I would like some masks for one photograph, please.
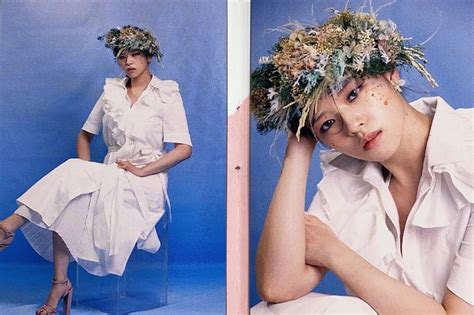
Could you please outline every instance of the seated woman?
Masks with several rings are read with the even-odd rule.
[[[473,138],[473,111],[466,109],[453,110],[441,97],[424,98],[409,104],[400,92],[403,84],[397,69],[402,66],[413,67],[432,84],[436,83],[424,66],[424,55],[419,46],[409,46],[392,22],[380,20],[368,13],[339,11],[323,25],[296,30],[279,40],[269,57],[261,58],[262,64],[252,75],[251,107],[261,133],[280,128],[288,131],[288,142],[282,171],[267,214],[256,257],[257,286],[263,301],[252,309],[252,314],[347,313],[415,314],[474,313],[474,220],[472,216],[474,195]],[[323,176],[307,214],[304,210],[305,191],[312,155],[317,141],[327,147],[320,155]],[[334,272],[343,282],[350,296],[328,296],[312,292],[328,270]]]
[[[52,287],[46,303],[37,310],[37,314],[55,314],[58,302],[64,298],[63,314],[69,314],[72,300],[72,286],[67,277],[68,262],[73,259],[89,273],[101,276],[111,274],[122,275],[129,257],[134,247],[153,253],[157,252],[161,244],[154,226],[165,214],[165,204],[168,200],[167,193],[167,170],[190,156],[192,151],[185,113],[177,82],[162,80],[150,73],[149,64],[155,56],[159,62],[161,57],[158,43],[151,33],[133,25],[111,29],[105,36],[99,37],[113,52],[118,64],[125,74],[124,78],[106,79],[104,90],[78,135],[77,142],[77,159],[70,159],[53,170],[34,185],[17,200],[19,207],[12,215],[0,222],[0,250],[5,249],[12,242],[15,231],[20,227],[35,251],[44,258],[54,262],[54,277]],[[103,163],[90,162],[90,142],[101,130],[108,150]],[[165,143],[174,143],[174,148],[168,153],[165,149]]]

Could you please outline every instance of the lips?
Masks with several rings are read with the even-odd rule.
[[[127,68],[127,71],[131,71],[136,70],[136,68]]]
[[[378,130],[380,131],[376,131],[366,134],[364,138],[363,146],[364,150],[369,150],[376,146],[378,142],[381,137],[382,133],[382,131]]]

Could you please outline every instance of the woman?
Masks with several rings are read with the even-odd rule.
[[[261,59],[262,65],[252,75],[252,108],[261,132],[277,129],[290,130],[283,168],[270,205],[257,252],[257,287],[264,301],[253,308],[252,313],[388,313],[399,314],[474,313],[473,266],[473,167],[472,163],[473,141],[472,110],[454,110],[441,98],[425,98],[409,104],[400,92],[403,84],[398,71],[400,65],[416,68],[433,86],[437,84],[423,65],[426,61],[419,46],[409,46],[391,21],[380,21],[368,13],[338,12],[323,25],[296,30],[275,45],[272,56]],[[323,176],[307,215],[304,211],[305,190],[312,153],[317,142],[333,149],[321,153]],[[334,272],[344,283],[352,297],[328,296],[310,292],[323,278],[327,270]]]
[[[99,39],[105,41],[106,47],[111,48],[120,67],[127,76],[123,79],[106,79],[104,91],[79,133],[77,140],[78,159],[70,159],[45,176],[17,200],[19,207],[14,214],[0,222],[0,246],[3,250],[12,242],[15,231],[21,227],[27,239],[38,253],[46,259],[54,261],[54,275],[52,287],[46,303],[37,310],[37,314],[55,314],[58,302],[64,298],[64,313],[69,314],[72,297],[72,287],[67,277],[67,269],[70,259],[76,260],[86,271],[99,276],[110,274],[122,275],[127,261],[135,245],[140,249],[155,253],[161,246],[154,226],[164,214],[167,197],[167,169],[190,157],[192,149],[185,114],[177,83],[173,81],[163,81],[150,73],[149,64],[155,56],[159,62],[161,57],[158,43],[150,32],[133,26],[112,29]],[[90,145],[92,138],[102,130],[108,151],[103,164],[90,162]],[[174,143],[174,148],[169,152],[165,151],[164,143]]]

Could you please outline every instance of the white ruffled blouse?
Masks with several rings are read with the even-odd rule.
[[[108,152],[103,163],[110,164],[120,160],[128,160],[136,165],[145,165],[161,157],[165,152],[163,143],[181,143],[191,145],[183,103],[179,91],[178,85],[175,81],[167,80],[161,80],[154,76],[133,107],[127,94],[126,83],[126,78],[122,79],[116,78],[106,80],[103,93],[97,102],[82,129],[93,134],[98,134],[102,128],[104,140],[108,148]]]
[[[434,116],[425,155],[423,170],[416,201],[407,219],[401,250],[398,212],[388,187],[389,181],[383,178],[380,164],[358,160],[333,151],[321,152],[321,166],[323,170],[323,178],[318,185],[318,191],[311,204],[308,211],[329,225],[341,240],[369,262],[388,275],[411,286],[441,302],[447,288],[459,297],[470,304],[474,304],[474,219],[473,215],[474,185],[473,109],[454,110],[440,96],[416,100],[412,105],[421,112]]]

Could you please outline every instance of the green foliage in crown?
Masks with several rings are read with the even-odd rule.
[[[335,15],[322,25],[302,27],[295,23],[287,36],[281,37],[272,49],[271,54],[260,58],[260,65],[251,75],[251,110],[257,121],[257,130],[263,134],[275,129],[287,130],[289,121],[296,117],[299,121],[296,135],[299,137],[301,129],[305,124],[311,108],[325,92],[338,93],[347,78],[381,74],[401,66],[414,67],[433,87],[438,85],[425,67],[426,61],[421,46],[410,46],[407,41],[396,29],[396,24],[389,20],[377,20],[375,16],[365,12],[334,11]]]
[[[157,60],[161,62],[162,56],[158,42],[156,39],[150,32],[141,28],[135,26],[127,25],[128,26],[119,27],[110,29],[105,35],[98,37],[98,40],[103,40],[106,47],[111,49],[116,53],[116,57],[118,57],[122,51],[126,50],[131,51],[140,51],[152,56],[156,56]]]

